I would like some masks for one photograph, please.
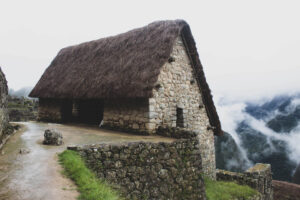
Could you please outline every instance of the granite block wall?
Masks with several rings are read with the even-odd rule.
[[[9,126],[9,119],[7,109],[7,103],[8,89],[7,82],[5,76],[0,67],[0,148],[2,147],[10,133],[11,132],[7,131],[7,130]]]
[[[192,66],[181,37],[178,37],[175,42],[171,56],[171,61],[166,63],[162,68],[157,81],[155,89],[153,91],[153,98],[149,98],[150,123],[153,123],[153,129],[156,130],[159,126],[168,127],[178,127],[177,120],[178,108],[182,110],[183,121],[182,128],[193,131],[197,130],[199,131],[205,132],[210,124],[205,108],[202,101],[201,93],[194,75]]]
[[[103,121],[102,126],[106,128],[130,132],[135,132],[139,134],[148,134],[147,130],[148,126],[147,126],[149,111],[149,106],[148,99],[142,98],[137,99],[123,99],[105,100],[104,105]]]
[[[153,90],[154,97],[149,99],[149,117],[150,127],[152,127],[154,132],[161,126],[164,128],[170,127],[172,128],[176,127],[184,130],[196,132],[199,138],[202,160],[203,169],[205,174],[215,180],[215,170],[216,166],[215,159],[214,136],[213,131],[209,129],[210,125],[208,116],[202,100],[201,92],[198,86],[197,81],[193,73],[193,69],[185,47],[181,37],[178,37],[175,42],[171,56],[172,59],[163,66],[159,75],[156,88]],[[182,127],[178,120],[181,116],[183,119]],[[181,110],[182,114],[177,112]]]
[[[67,147],[68,149],[77,151],[85,159],[88,166],[96,173],[98,177],[106,180],[116,188],[120,190],[124,197],[129,200],[153,199],[158,200],[172,199],[173,200],[193,200],[197,199],[202,200],[206,200],[205,193],[204,183],[202,178],[201,155],[199,148],[199,140],[195,137],[187,139],[180,139],[171,143],[151,143],[139,142],[126,144],[112,145],[103,144],[101,145]]]

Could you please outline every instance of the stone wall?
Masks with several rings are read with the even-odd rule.
[[[0,148],[2,147],[8,137],[8,135],[11,133],[8,131],[9,127],[9,121],[7,109],[7,105],[8,91],[7,82],[4,74],[0,67]]]
[[[193,68],[192,66],[181,37],[178,37],[174,45],[171,55],[171,60],[162,67],[157,83],[157,87],[153,91],[154,97],[149,99],[149,123],[149,127],[151,127],[154,133],[160,126],[164,127],[178,127],[178,116],[177,108],[182,109],[183,124],[181,128],[185,130],[197,132],[199,135],[201,150],[202,161],[204,173],[214,179],[215,177],[215,170],[216,166],[215,161],[214,135],[212,131],[207,129],[210,125],[206,110],[203,104],[201,93],[193,73]]]
[[[8,104],[7,111],[8,109],[9,120],[13,122],[35,121],[37,119],[38,103],[39,102],[34,99],[30,99],[22,97],[10,96],[8,96]]]
[[[193,69],[190,61],[182,41],[179,36],[176,41],[171,54],[172,61],[165,64],[162,68],[158,77],[157,86],[153,91],[153,98],[149,98],[150,119],[150,123],[153,123],[154,132],[159,126],[168,127],[176,127],[177,113],[177,108],[181,108],[183,112],[183,128],[191,131],[196,130],[206,132],[209,125],[209,120],[207,116],[205,108],[202,101],[201,93],[196,80],[193,74]]]
[[[261,200],[273,200],[273,194],[272,177],[271,166],[268,164],[257,164],[253,167],[248,169],[246,172],[242,173],[231,172],[223,170],[217,170],[217,180],[226,181],[234,181],[242,185],[247,185],[256,190],[259,191],[262,196]]]
[[[130,132],[135,132],[141,134],[146,134],[148,126],[149,104],[148,99],[118,99],[114,100],[106,100],[104,104],[103,123],[102,127],[113,129],[125,131]]]
[[[61,110],[62,104],[61,100],[57,99],[44,99],[40,98],[39,101],[38,116],[38,120],[41,121],[56,122],[60,122],[62,121],[62,117]]]
[[[204,184],[202,177],[201,158],[198,139],[194,137],[187,139],[180,139],[171,143],[150,143],[140,142],[116,145],[108,145],[106,144],[80,147],[78,146],[67,148],[76,151],[85,159],[88,166],[96,173],[98,177],[104,179],[120,190],[126,199],[134,200],[147,199],[169,199],[176,200],[189,199],[193,200],[197,199],[202,200],[206,199]]]

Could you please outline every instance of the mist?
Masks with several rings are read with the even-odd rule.
[[[238,100],[224,97],[219,99],[216,103],[219,116],[222,123],[222,129],[231,135],[235,142],[240,152],[236,157],[227,161],[225,168],[232,170],[238,169],[245,170],[254,164],[253,160],[259,160],[262,156],[267,158],[274,156],[274,159],[278,159],[278,155],[283,153],[287,156],[288,160],[283,162],[288,162],[286,167],[291,169],[290,172],[284,172],[292,176],[298,164],[300,164],[300,148],[299,144],[300,138],[300,124],[298,119],[295,126],[294,124],[290,131],[281,130],[276,132],[270,128],[270,122],[279,117],[283,118],[288,117],[299,109],[300,103],[299,93],[286,94],[278,94],[274,96],[261,96],[256,99],[250,98],[250,100]],[[261,149],[253,149],[247,144],[254,141],[249,141],[248,139],[260,138],[266,141],[264,142],[260,141],[262,146],[258,147]],[[221,143],[223,151],[227,149],[229,152],[232,147],[232,143],[227,145],[227,147],[225,142]],[[258,112],[253,114],[249,107],[254,110],[253,112]],[[250,128],[250,132],[244,132]],[[251,134],[248,136],[242,135],[244,134]],[[262,108],[267,108],[264,110],[259,110]],[[246,126],[246,130],[242,128]]]
[[[17,97],[24,97],[28,98],[29,93],[30,93],[33,88],[34,87],[24,87],[18,90],[15,90],[11,88],[10,88],[8,92],[10,96]]]
[[[189,23],[194,37],[207,79],[215,99],[222,96],[245,100],[254,99],[267,95],[272,95],[285,92],[294,92],[300,90],[300,62],[298,54],[300,50],[300,28],[297,21],[300,17],[299,9],[300,1],[294,1],[260,0],[247,1],[231,0],[193,1],[187,4],[174,0],[143,2],[134,0],[129,2],[117,1],[109,1],[103,2],[91,0],[85,1],[73,1],[69,0],[63,1],[54,0],[44,2],[36,0],[18,1],[2,1],[0,8],[0,22],[1,26],[0,37],[0,64],[8,80],[9,87],[15,90],[28,86],[33,87],[59,51],[64,47],[125,32],[134,28],[144,26],[156,20],[183,19]]]

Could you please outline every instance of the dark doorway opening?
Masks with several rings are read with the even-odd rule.
[[[178,108],[177,106],[176,113],[176,118],[177,116],[176,121],[176,127],[184,128],[182,127],[184,127],[184,123],[183,110],[182,108]]]
[[[62,122],[66,123],[67,122],[71,122],[72,120],[72,104],[73,104],[72,100],[62,100],[61,105],[62,103],[61,110],[61,114]]]
[[[86,124],[99,125],[101,122],[103,118],[103,113],[104,109],[103,102],[102,100],[62,100],[61,114],[62,118],[62,122],[66,123],[69,122],[83,123]]]
[[[99,100],[80,100],[78,103],[78,119],[80,123],[84,123],[89,124],[99,125],[103,118],[103,101]]]

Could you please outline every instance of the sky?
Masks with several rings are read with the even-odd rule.
[[[0,66],[6,75],[9,87],[16,90],[28,86],[34,86],[44,71],[49,65],[60,49],[68,46],[125,32],[134,28],[144,26],[156,20],[177,19],[185,19],[189,24],[193,34],[209,85],[215,98],[222,97],[246,99],[282,93],[291,93],[300,91],[300,28],[299,24],[300,16],[300,1],[296,0],[215,0],[179,1],[173,0],[155,1],[129,0],[125,1],[57,0],[46,1],[36,0],[0,0]]]

